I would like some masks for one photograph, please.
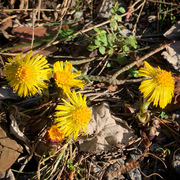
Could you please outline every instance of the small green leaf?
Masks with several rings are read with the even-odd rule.
[[[122,7],[121,6],[118,10],[119,12],[124,13],[126,12],[124,8]]]
[[[126,54],[118,54],[117,56],[117,60],[119,64],[123,64],[121,63],[125,60]]]
[[[98,48],[98,46],[91,44],[87,47],[88,51],[92,51],[97,48]]]
[[[100,30],[98,28],[94,28],[94,32],[95,30],[98,34]]]
[[[99,46],[99,51],[103,56],[105,53],[105,47],[101,46],[100,48]]]
[[[105,35],[101,36],[101,40],[104,44],[104,46],[107,46],[107,37],[108,36]]]
[[[113,15],[115,12],[113,8],[110,10]]]
[[[95,40],[95,45],[100,46],[101,44],[101,42],[97,40]]]
[[[126,45],[123,46],[124,50],[125,51],[129,51],[129,47]]]
[[[125,39],[125,43],[130,45],[136,49],[137,47],[137,42],[134,36],[129,36],[129,37]]]
[[[117,1],[114,6],[115,11],[117,11],[119,5]]]
[[[110,47],[108,51],[108,52],[110,56],[113,55],[114,51],[114,48],[112,47]]]
[[[168,114],[167,116],[163,110],[160,115],[160,117],[164,119],[168,119]]]
[[[117,29],[118,25],[116,21],[112,19],[111,18],[110,25],[113,29],[115,32]]]
[[[111,63],[108,62],[106,66],[108,67],[106,68],[110,68],[111,67]]]

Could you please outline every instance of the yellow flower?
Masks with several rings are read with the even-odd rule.
[[[9,85],[12,87],[15,92],[17,92],[20,97],[24,96],[25,97],[30,95],[34,95],[37,93],[41,92],[43,88],[47,88],[48,87],[46,83],[44,81],[49,79],[51,74],[51,70],[47,61],[43,55],[35,55],[31,57],[31,56],[33,52],[31,50],[24,58],[22,53],[12,58],[9,58],[8,61],[5,65],[4,73],[8,76],[5,78],[9,81]]]
[[[76,79],[73,79],[81,74],[81,71],[76,72],[72,73],[71,74],[72,67],[72,63],[70,63],[66,61],[65,63],[65,67],[63,69],[63,61],[56,61],[58,62],[54,63],[53,68],[54,73],[53,76],[58,87],[64,89],[62,90],[66,93],[70,93],[70,88],[73,87],[78,87],[83,88],[84,84],[84,81]]]
[[[154,102],[153,105],[157,106],[159,103],[159,105],[161,108],[165,108],[167,104],[171,102],[174,95],[173,90],[174,92],[174,85],[175,87],[174,79],[171,74],[171,72],[168,72],[164,70],[160,69],[160,67],[159,67],[156,69],[151,66],[146,62],[145,61],[145,65],[147,69],[143,68],[140,69],[138,75],[139,76],[144,76],[149,78],[151,79],[143,80],[139,88],[145,99],[147,97],[149,102]]]
[[[61,131],[60,130],[56,125],[52,125],[48,130],[46,134],[46,139],[51,143],[56,143],[62,141],[64,138],[64,133]]]
[[[65,102],[58,105],[57,104],[56,110],[57,110],[55,114],[55,121],[60,129],[65,135],[66,136],[74,136],[74,141],[78,136],[78,134],[82,132],[82,129],[85,134],[86,132],[87,124],[90,120],[91,116],[91,112],[88,108],[86,103],[86,99],[85,95],[83,98],[82,95],[80,93],[76,94],[74,90],[72,93],[67,94],[68,98],[70,102],[67,102],[67,101],[63,99],[63,102]]]

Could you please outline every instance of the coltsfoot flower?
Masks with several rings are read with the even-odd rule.
[[[68,97],[70,102],[67,102],[67,101],[63,99],[63,102],[65,102],[60,104],[56,106],[55,121],[58,124],[56,124],[65,135],[66,136],[73,136],[73,137],[75,141],[79,134],[83,132],[86,133],[87,124],[90,120],[91,116],[91,113],[90,108],[89,110],[86,103],[86,99],[85,95],[83,98],[82,96],[79,92],[77,95],[75,91],[74,91],[71,93],[67,94],[67,98]]]
[[[174,92],[174,85],[175,87],[174,79],[171,74],[171,72],[166,72],[168,71],[163,70],[159,67],[156,69],[154,68],[145,61],[145,65],[147,69],[143,68],[140,69],[138,75],[139,76],[144,76],[149,78],[151,79],[143,80],[139,88],[144,98],[148,98],[149,103],[150,102],[154,102],[153,105],[157,106],[159,103],[159,105],[161,108],[165,108],[167,104],[171,102],[174,95],[173,90]]]
[[[53,66],[53,73],[54,71],[53,78],[54,78],[56,83],[59,88],[62,88],[65,93],[69,93],[71,92],[70,89],[72,87],[78,87],[83,88],[84,84],[84,81],[76,79],[73,78],[80,76],[81,75],[81,71],[75,72],[71,72],[72,70],[72,63],[66,61],[65,64],[64,68],[63,65],[63,61],[57,61]]]
[[[52,144],[55,143],[61,142],[64,138],[64,133],[61,131],[60,130],[56,125],[52,125],[47,131],[46,136],[47,141]]]
[[[32,56],[33,51],[30,51],[24,58],[22,53],[12,58],[8,58],[8,62],[5,65],[4,74],[8,76],[6,78],[9,82],[9,84],[13,89],[20,97],[24,97],[34,95],[41,92],[43,88],[47,88],[49,86],[44,81],[49,79],[51,75],[51,70],[47,61],[43,55],[36,55]]]

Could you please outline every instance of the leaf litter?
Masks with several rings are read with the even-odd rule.
[[[13,179],[111,179],[148,179],[152,178],[161,179],[175,179],[179,173],[179,122],[179,52],[178,48],[179,2],[169,1],[165,2],[141,1],[122,1],[118,7],[115,1],[75,1],[71,3],[65,0],[61,1],[40,1],[36,2],[23,0],[17,1],[12,0],[8,2],[0,2],[3,11],[0,15],[1,23],[1,48],[0,52],[1,58],[0,67],[2,71],[7,58],[15,55],[20,52],[26,53],[32,49],[37,53],[45,55],[52,67],[55,61],[64,60],[70,60],[77,69],[83,70],[87,81],[84,89],[79,91],[88,97],[88,103],[91,108],[92,116],[91,120],[87,126],[87,134],[82,135],[72,144],[65,140],[54,145],[46,144],[45,135],[49,126],[53,121],[54,108],[60,100],[52,82],[49,88],[49,93],[32,97],[20,98],[8,87],[3,75],[1,79],[1,115],[0,121],[6,125],[5,132],[12,135],[6,137],[6,144],[0,143],[1,151],[0,161],[2,166],[0,178],[8,178],[8,174]],[[165,69],[172,72],[175,77],[176,86],[173,102],[164,109],[166,118],[161,117],[162,109],[150,105],[149,109],[151,117],[148,123],[144,126],[139,125],[134,117],[139,110],[139,82],[143,80],[135,77],[136,72],[146,59],[155,66],[165,67]],[[132,46],[117,46],[118,43],[112,44],[113,40],[109,42],[109,47],[102,41],[102,45],[97,42],[99,48],[89,52],[87,48],[89,44],[88,38],[92,38],[92,34],[96,34],[94,28],[102,28],[110,38],[115,31],[109,28],[109,23],[116,27],[122,27],[120,33],[127,32],[131,34],[131,39],[125,39],[128,34],[123,35],[123,42],[128,43]],[[113,9],[120,8],[120,12],[125,9],[128,13],[114,16],[116,20],[111,21]],[[12,142],[16,144],[11,152],[7,148]],[[175,41],[170,44],[167,39]],[[153,17],[154,21],[147,21]],[[133,66],[138,68],[131,69]]]

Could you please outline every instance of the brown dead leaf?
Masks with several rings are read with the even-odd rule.
[[[109,106],[107,103],[103,103],[99,105],[97,105],[92,107],[92,117],[90,122],[88,125],[87,134],[93,136],[92,138],[86,139],[87,136],[83,136],[79,138],[80,142],[80,149],[81,151],[90,152],[97,152],[103,150],[109,150],[113,147],[111,146],[116,146],[124,144],[128,144],[128,143],[134,136],[134,134],[125,121],[119,118],[115,117],[113,117],[110,113]]]
[[[31,27],[23,26],[24,27],[19,27],[15,28],[12,30],[12,34],[16,35],[20,39],[18,43],[18,45],[29,43],[31,43],[32,39],[33,29]],[[57,27],[51,26],[49,27],[38,27],[34,29],[34,40],[41,39],[47,39],[47,38],[45,34],[55,34],[57,30]],[[30,45],[28,46],[14,48],[10,51],[13,53],[18,52],[23,52],[27,51],[31,49]],[[52,51],[52,50],[56,50],[58,48],[53,47],[53,49],[52,48],[46,48],[46,55],[51,53]],[[35,47],[34,45],[33,48]]]
[[[32,39],[33,29],[33,28],[25,26],[21,27],[14,28],[12,31],[12,34],[14,34],[18,37],[20,38],[20,44],[26,43],[30,43]],[[52,26],[50,27],[38,27],[34,29],[34,40],[38,39],[42,39],[46,38],[45,34],[49,33],[50,34],[56,33],[57,29],[57,27]]]
[[[0,174],[1,174],[11,167],[14,163],[18,157],[22,152],[23,148],[18,144],[17,143],[16,141],[11,138],[8,132],[7,127],[3,124],[1,124],[0,129],[0,153],[1,151],[0,158]]]
[[[172,40],[176,41],[175,42],[166,47],[166,51],[163,51],[162,54],[164,57],[174,68],[175,69],[179,71],[180,71],[180,48],[179,50],[180,44],[179,37],[180,33],[179,28],[180,30],[180,21],[177,22],[177,23],[172,26],[169,30],[164,33],[164,36],[169,39]]]

